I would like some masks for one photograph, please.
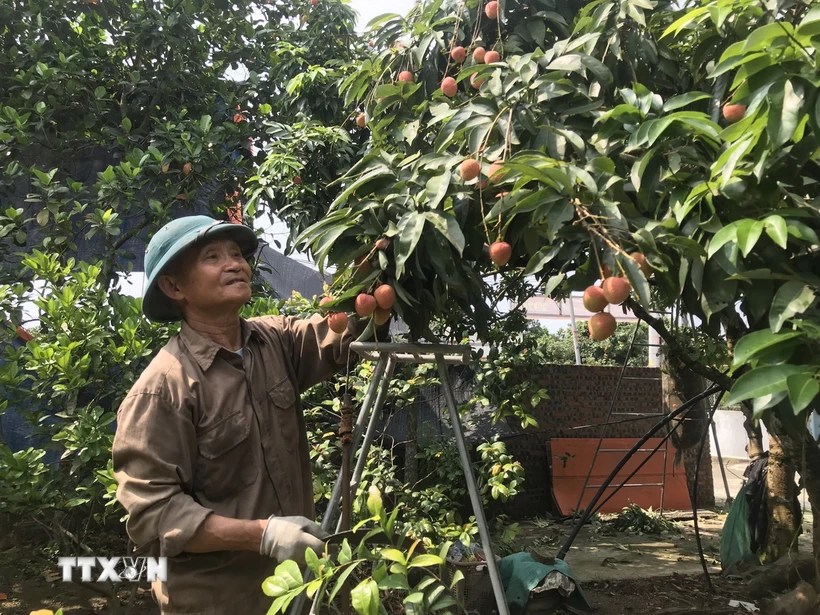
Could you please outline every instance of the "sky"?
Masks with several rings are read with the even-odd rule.
[[[357,25],[359,31],[363,31],[366,24],[376,16],[387,13],[396,13],[404,15],[411,9],[414,4],[414,0],[391,0],[388,2],[376,0],[351,0],[350,4],[355,11],[359,14],[359,19]]]

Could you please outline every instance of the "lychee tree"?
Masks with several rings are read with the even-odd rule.
[[[336,183],[336,197],[297,240],[322,263],[336,267],[333,309],[352,310],[356,296],[388,283],[397,293],[393,310],[407,322],[413,336],[485,334],[499,298],[510,293],[517,301],[537,287],[557,297],[585,289],[608,277],[618,280],[600,289],[607,303],[620,303],[627,288],[625,304],[660,332],[679,362],[728,390],[779,437],[790,460],[806,459],[804,476],[813,504],[820,504],[820,455],[803,422],[820,392],[818,289],[818,183],[820,7],[789,0],[770,6],[747,0],[678,2],[643,0],[575,2],[506,0],[492,5],[474,0],[422,2],[407,17],[388,15],[371,22],[374,51],[340,85],[352,115],[363,113],[370,141],[360,160]],[[703,358],[651,311],[674,307],[708,336],[727,344],[732,364],[726,372]]]

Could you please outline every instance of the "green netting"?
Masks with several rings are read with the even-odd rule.
[[[721,567],[724,572],[731,571],[742,561],[752,556],[749,523],[749,510],[746,495],[747,487],[745,483],[738,493],[733,503],[724,525],[720,541],[720,551]]]

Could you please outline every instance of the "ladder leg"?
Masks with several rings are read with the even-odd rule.
[[[365,421],[375,400],[387,366],[388,358],[383,354],[379,360],[374,371],[373,378],[369,386],[354,428],[354,442],[353,446],[354,450],[358,447],[361,439]],[[335,482],[333,490],[321,525],[324,530],[329,531],[332,526],[333,520],[337,513],[341,496],[341,488],[342,478],[340,473]]]
[[[376,429],[383,405],[386,398],[390,383],[396,364],[395,357],[391,354],[388,360],[383,380],[384,385],[379,390],[373,411],[372,410],[367,428],[359,453],[355,468],[352,477],[350,488],[351,493],[355,493],[358,488],[366,463],[368,453],[376,433]]]
[[[373,415],[377,415],[385,396],[381,394],[382,388],[386,393],[392,373],[392,367],[386,381],[384,377],[389,363],[393,363],[392,357],[388,358],[388,353],[383,353],[377,363],[370,383],[354,427],[353,442],[353,450],[357,448],[361,439],[364,425],[372,406],[376,403],[379,408],[374,408]],[[342,473],[340,472],[336,480],[321,526],[323,530],[330,531],[335,516],[342,496]],[[300,615],[306,599],[306,594],[301,594],[291,604],[287,611],[288,615]],[[318,613],[318,602],[320,595],[318,591],[312,603],[311,613]],[[306,582],[312,578],[312,572],[306,567],[303,571],[303,578]],[[377,400],[381,396],[381,403]]]
[[[716,455],[718,459],[721,471],[722,478],[726,495],[726,507],[730,507],[733,500],[729,487],[725,467],[720,448],[716,426],[713,413],[711,425],[712,434],[715,444]]]
[[[472,470],[472,466],[464,436],[459,415],[449,377],[447,366],[442,355],[438,354],[436,356],[443,391],[448,408],[453,430],[460,456],[461,462],[473,509],[477,522],[482,543],[487,559],[487,566],[497,605],[499,615],[510,615],[496,560],[493,554],[487,522],[484,513],[476,482]]]

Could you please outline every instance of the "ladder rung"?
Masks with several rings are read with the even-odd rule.
[[[621,487],[659,487],[663,486],[663,483],[629,483],[619,486]],[[585,488],[588,489],[599,488],[603,485],[591,485]],[[616,488],[611,485],[607,488]]]
[[[652,417],[657,416],[666,416],[666,413],[649,413],[627,412],[613,412],[612,415],[618,415],[641,416]],[[606,423],[602,424],[606,426]]]
[[[658,381],[662,380],[662,378],[656,377],[631,377],[625,376],[621,379],[626,380],[633,380],[654,381]]]

